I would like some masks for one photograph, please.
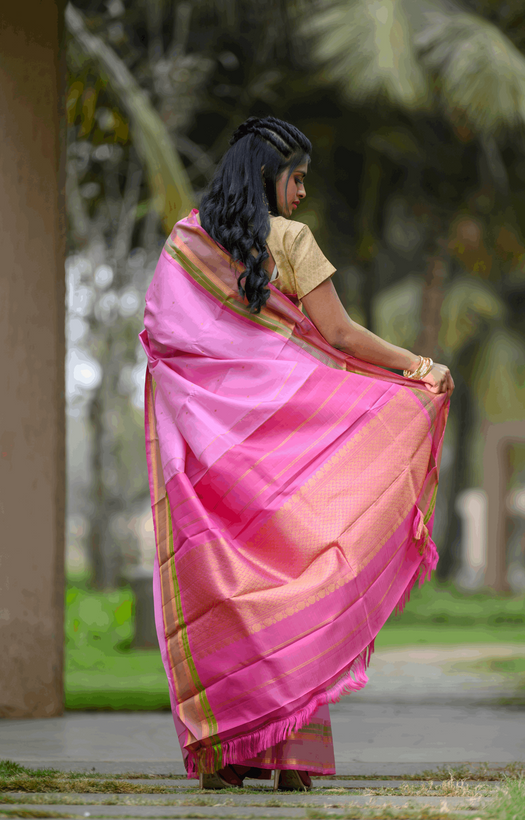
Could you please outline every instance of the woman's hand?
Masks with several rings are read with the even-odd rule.
[[[447,392],[450,398],[454,389],[454,382],[447,366],[435,363],[429,373],[422,378],[421,380],[426,386],[429,391],[437,394]]]

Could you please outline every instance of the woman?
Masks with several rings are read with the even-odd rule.
[[[209,789],[241,784],[246,776],[275,776],[276,788],[310,788],[310,775],[335,773],[328,703],[364,686],[374,638],[394,608],[402,608],[415,581],[429,576],[438,559],[431,537],[440,452],[453,381],[446,367],[382,340],[349,319],[330,280],[334,269],[320,251],[308,227],[290,219],[304,197],[311,144],[297,128],[270,117],[251,118],[238,128],[198,212],[177,223],[163,251],[146,298],[145,329],[140,336],[148,357],[146,393],[146,441],[157,549],[154,585],[157,632],[169,683],[174,718],[188,774]],[[404,370],[403,377],[381,368]]]

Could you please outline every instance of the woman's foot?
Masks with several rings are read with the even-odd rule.
[[[294,770],[276,770],[274,782],[274,790],[292,791],[296,790],[309,791],[312,785],[311,779],[309,773],[306,771]]]
[[[201,774],[199,780],[200,788],[205,789],[215,789],[213,790],[235,787],[239,788],[243,786],[243,780],[251,767],[242,766],[229,765],[212,773],[205,773]]]

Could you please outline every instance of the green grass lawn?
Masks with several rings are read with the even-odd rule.
[[[468,627],[462,626],[431,624],[418,625],[414,624],[396,624],[391,626],[387,624],[380,632],[375,642],[375,649],[422,645],[435,645],[482,644],[525,643],[525,629],[514,626],[499,627],[495,626],[479,625]]]
[[[415,587],[402,615],[392,615],[379,634],[376,643],[376,647],[389,647],[424,644],[456,645],[463,643],[525,643],[525,596],[498,595],[485,591],[465,594],[450,584],[440,584],[434,578],[421,588]]]
[[[114,652],[106,656],[103,666],[92,670],[66,669],[65,681],[66,699],[66,708],[71,709],[156,710],[170,708],[167,680],[159,650],[132,650],[125,652]]]
[[[134,631],[133,622],[133,596],[130,588],[123,588],[104,593],[91,591],[78,582],[67,586],[66,596],[65,637],[65,704],[67,709],[156,710],[170,708],[167,679],[158,649],[131,649]]]
[[[66,709],[154,710],[170,708],[167,682],[159,650],[130,649],[133,636],[133,597],[129,587],[105,593],[90,591],[82,583],[68,585],[66,596],[66,664],[65,673]],[[420,645],[436,645],[525,643],[525,596],[498,596],[484,592],[464,595],[449,584],[443,586],[432,580],[421,589],[414,589],[410,600],[401,616],[392,616],[381,631],[376,641],[376,649]]]

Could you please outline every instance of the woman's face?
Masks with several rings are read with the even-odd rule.
[[[281,175],[277,178],[276,185],[276,191],[278,214],[289,219],[298,206],[300,201],[306,196],[304,181],[308,168],[308,163],[305,161],[296,167],[289,176],[289,169],[285,168]]]

